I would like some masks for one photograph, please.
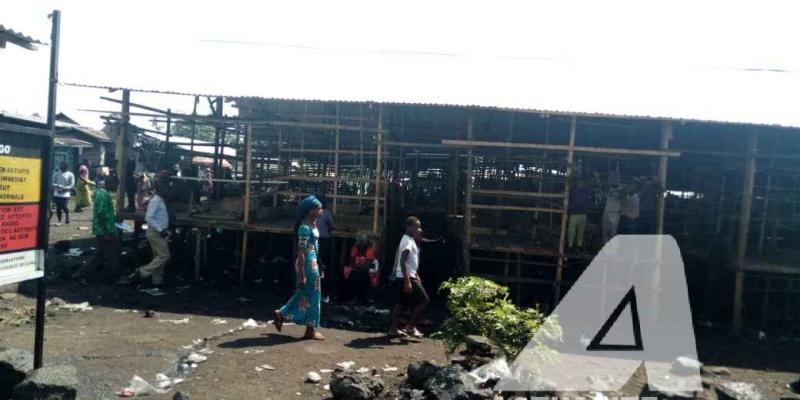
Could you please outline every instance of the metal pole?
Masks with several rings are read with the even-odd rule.
[[[47,127],[51,132],[55,130],[57,90],[58,78],[58,64],[60,33],[60,10],[54,10],[52,14],[51,49],[49,77],[47,120]],[[42,368],[43,362],[44,327],[45,320],[46,286],[45,277],[38,280],[37,290],[36,313],[36,322],[34,344],[34,369]],[[52,137],[48,144],[46,154],[44,154],[45,162],[42,193],[46,200],[39,214],[40,226],[40,246],[46,250],[48,243],[49,231],[46,216],[50,200],[50,186],[52,159]],[[46,277],[46,260],[45,258],[45,275]]]

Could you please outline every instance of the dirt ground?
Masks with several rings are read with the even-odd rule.
[[[79,394],[82,399],[112,399],[136,374],[153,384],[157,373],[169,373],[197,339],[210,338],[208,360],[199,364],[177,387],[167,394],[148,397],[155,399],[171,399],[176,390],[188,393],[195,399],[322,399],[331,394],[323,388],[331,378],[323,372],[323,381],[317,385],[304,382],[308,372],[336,368],[337,363],[353,361],[357,367],[376,368],[390,388],[385,398],[394,398],[408,363],[427,359],[442,363],[447,362],[443,348],[436,340],[426,339],[415,341],[388,340],[381,332],[388,322],[385,305],[357,308],[332,304],[323,306],[323,332],[328,338],[323,342],[298,340],[302,327],[288,326],[279,334],[270,325],[236,331],[248,318],[267,322],[273,310],[287,298],[289,291],[267,282],[249,282],[246,288],[240,289],[228,282],[193,283],[173,278],[162,295],[154,296],[131,286],[122,287],[111,284],[109,279],[85,282],[63,279],[48,286],[48,299],[58,297],[69,303],[89,302],[93,310],[72,312],[49,307],[46,327],[45,365],[69,364],[77,367],[80,383]],[[795,331],[768,332],[765,341],[732,338],[722,324],[697,330],[699,356],[706,366],[723,366],[731,371],[723,380],[754,383],[766,399],[776,399],[786,392],[786,385],[797,379],[800,372],[800,342]],[[0,299],[0,346],[32,349],[34,326],[26,322],[34,305],[32,293],[23,285],[16,298]],[[89,232],[79,227],[89,227],[90,210],[73,216],[71,225],[52,226],[51,241],[70,240],[86,249],[91,245]],[[640,374],[629,382],[623,392],[630,395],[641,393],[644,379]],[[69,258],[55,257],[52,262],[83,263],[90,255]],[[429,316],[435,323],[443,317],[441,304],[435,304]],[[144,310],[153,310],[157,315],[146,319]],[[383,372],[385,366],[396,367],[397,371]],[[265,364],[275,369],[256,371]],[[424,328],[429,333],[435,330],[435,325]]]

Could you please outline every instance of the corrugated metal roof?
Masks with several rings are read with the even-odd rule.
[[[90,143],[82,140],[69,137],[57,136],[54,139],[54,144],[58,146],[75,147],[81,147],[88,148],[95,147]]]
[[[37,50],[35,44],[44,45],[46,44],[28,36],[25,35],[20,32],[15,32],[14,30],[7,28],[0,24],[0,48],[2,48],[2,42],[9,42],[30,50]]]
[[[195,139],[193,150],[196,153],[214,155],[215,146],[210,142]],[[182,136],[171,135],[170,138],[170,144],[173,144],[184,150],[191,151],[192,147],[191,142],[191,138],[187,138]],[[166,142],[166,135],[146,131],[141,133],[146,137],[162,142]],[[222,153],[224,156],[235,157],[237,153],[236,149],[226,146],[222,148]]]
[[[102,131],[57,119],[55,123],[57,129],[57,133],[64,133],[65,130],[73,130],[79,132],[95,139],[101,142],[110,143],[111,141],[110,137],[107,133]],[[37,115],[24,115],[2,111],[0,111],[0,118],[6,118],[31,122],[46,126],[46,119]]]
[[[612,80],[595,70],[594,77],[584,76],[574,81],[564,73],[535,75],[534,70],[530,80],[514,85],[507,78],[499,79],[496,86],[490,81],[480,80],[448,81],[434,87],[422,88],[418,85],[384,84],[393,78],[388,76],[373,85],[359,84],[349,91],[344,82],[308,82],[297,86],[304,89],[276,89],[276,96],[241,94],[212,94],[208,91],[186,91],[68,83],[66,85],[107,90],[129,90],[137,92],[177,95],[303,101],[368,103],[441,107],[463,107],[606,118],[648,119],[800,128],[800,115],[794,105],[800,103],[800,74],[790,72],[737,70],[733,71],[694,71],[689,78],[673,81],[666,80],[656,74],[627,81]]]

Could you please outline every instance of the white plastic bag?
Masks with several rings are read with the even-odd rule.
[[[127,389],[132,393],[133,397],[141,397],[156,394],[164,394],[168,392],[167,390],[163,390],[155,387],[151,385],[141,377],[134,375],[131,380]]]

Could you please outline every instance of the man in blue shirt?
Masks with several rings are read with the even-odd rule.
[[[132,274],[121,279],[119,284],[126,284],[131,282],[137,278],[144,280],[151,278],[153,285],[158,286],[163,285],[164,273],[164,268],[170,257],[169,245],[167,239],[169,235],[169,216],[167,210],[167,206],[164,197],[164,187],[161,185],[156,185],[156,193],[150,200],[148,204],[145,219],[147,226],[146,237],[150,245],[154,257],[150,263],[135,270]]]

